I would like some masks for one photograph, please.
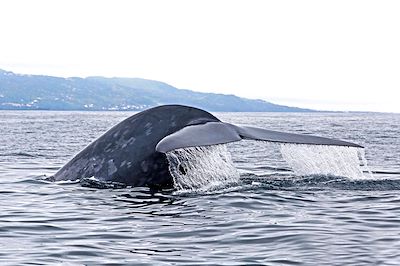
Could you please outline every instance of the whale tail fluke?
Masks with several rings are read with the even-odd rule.
[[[164,153],[175,149],[210,145],[223,144],[238,141],[245,139],[281,143],[303,144],[314,145],[343,146],[360,148],[364,148],[357,144],[345,141],[334,139],[310,135],[289,133],[270,130],[248,126],[241,126],[220,122],[209,122],[204,124],[188,126],[160,140],[156,147],[156,151]]]

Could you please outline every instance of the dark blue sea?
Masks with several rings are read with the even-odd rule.
[[[269,129],[337,138],[361,144],[365,147],[365,156],[372,174],[360,179],[343,176],[317,175],[295,175],[275,147],[261,142],[244,141],[227,145],[240,175],[239,182],[208,190],[186,191],[169,190],[153,193],[146,188],[100,189],[71,182],[50,182],[46,180],[78,152],[114,125],[133,114],[129,112],[63,112],[41,111],[0,111],[0,265],[400,265],[400,115],[367,113],[214,113],[220,119],[228,122],[258,126]]]

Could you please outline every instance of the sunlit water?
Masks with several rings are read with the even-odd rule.
[[[216,113],[218,117],[228,122],[258,126],[270,129],[339,138],[366,146],[365,154],[373,177],[363,167],[355,170],[354,163],[347,163],[354,176],[311,175],[297,176],[290,167],[299,175],[317,170],[311,160],[326,160],[317,157],[303,156],[304,164],[298,165],[300,155],[311,151],[290,148],[286,150],[275,144],[251,141],[244,141],[227,145],[232,161],[241,177],[225,176],[227,184],[210,189],[167,191],[151,194],[147,188],[97,189],[70,182],[52,183],[41,179],[53,174],[76,153],[113,125],[133,114],[121,112],[21,112],[1,111],[0,116],[0,265],[122,265],[389,265],[400,265],[400,159],[398,155],[400,148],[400,115],[386,114],[349,114],[319,113],[297,114],[261,113]],[[237,172],[225,165],[225,171]],[[183,188],[189,183],[181,183]]]

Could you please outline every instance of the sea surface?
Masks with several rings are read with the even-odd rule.
[[[0,265],[400,265],[400,114],[348,113],[214,113],[223,121],[297,133],[312,134],[342,139],[364,145],[369,168],[374,174],[361,179],[324,175],[296,176],[288,167],[276,146],[262,142],[244,141],[228,145],[234,163],[240,174],[239,182],[209,190],[195,191],[169,190],[153,193],[146,188],[98,189],[71,182],[50,182],[46,180],[79,151],[114,125],[133,114],[129,112],[64,112],[42,111],[0,111]]]

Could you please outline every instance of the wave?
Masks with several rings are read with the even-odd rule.
[[[0,157],[27,157],[32,158],[43,157],[43,155],[29,153],[23,152],[11,152],[9,153],[0,153]]]
[[[376,191],[383,191],[400,190],[400,179],[352,179],[344,177],[321,175],[314,175],[303,177],[261,177],[253,175],[242,176],[241,181],[248,186],[250,184],[263,189],[272,190],[330,190],[334,189],[339,190],[347,190]]]

